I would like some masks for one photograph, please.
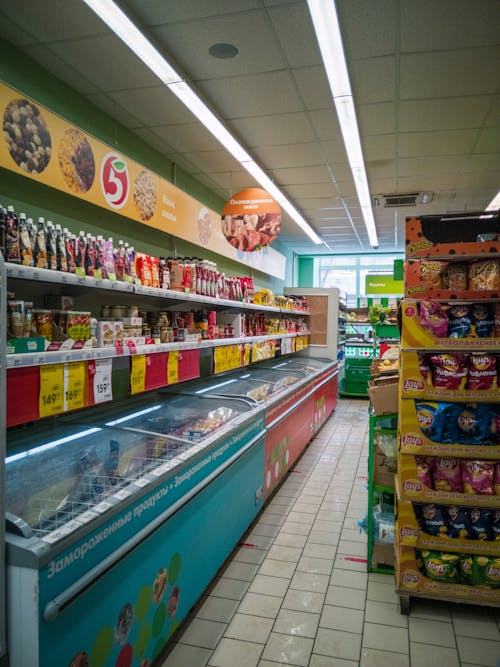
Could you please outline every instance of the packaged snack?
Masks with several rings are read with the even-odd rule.
[[[464,389],[467,378],[467,357],[462,354],[433,354],[431,358],[433,373],[433,386],[437,388],[442,388],[451,390]]]
[[[19,236],[20,252],[21,264],[27,266],[34,266],[34,260],[29,231],[29,226],[25,214],[21,213],[19,217]]]
[[[422,327],[431,331],[436,337],[441,338],[448,336],[448,316],[444,307],[439,303],[431,301],[421,301],[419,310],[420,322]]]
[[[488,509],[471,508],[470,513],[470,518],[471,528],[474,535],[473,539],[484,540],[491,540],[491,517],[492,511]]]
[[[454,305],[449,308],[448,315],[449,322],[448,329],[448,337],[453,338],[468,338],[471,334],[472,321],[469,310],[469,306],[465,305]]]
[[[500,302],[494,302],[492,306],[494,325],[494,331],[493,336],[500,339]]]
[[[468,285],[468,267],[466,263],[462,262],[450,262],[442,278],[443,286],[446,289],[454,291],[459,290],[466,290]]]
[[[473,556],[469,555],[462,555],[459,557],[458,568],[458,573],[459,583],[466,585],[471,585],[472,570],[473,562]]]
[[[420,401],[415,403],[418,424],[423,434],[428,438],[436,442],[445,443],[457,442],[458,433],[458,418],[461,408],[460,404],[428,401]]]
[[[469,366],[467,380],[467,388],[473,390],[491,390],[497,388],[497,371],[496,356],[485,353],[472,353],[469,358]]]
[[[491,539],[495,541],[500,540],[500,510],[493,510],[491,518]]]
[[[439,457],[434,460],[432,470],[434,489],[449,492],[457,492],[461,493],[463,488],[462,481],[462,474],[460,466],[460,460],[452,457]]]
[[[480,338],[488,338],[493,336],[494,328],[494,322],[487,304],[474,304],[471,309],[472,324],[475,331],[476,336]]]
[[[52,316],[52,312],[49,310],[34,310],[33,313],[34,321],[34,325],[38,335],[47,339],[48,340],[52,340],[52,325],[53,321]]]
[[[418,355],[418,363],[420,372],[423,379],[426,384],[431,384],[432,380],[431,368],[430,363],[430,356],[419,352]]]
[[[427,551],[422,551],[421,556],[424,574],[430,579],[448,583],[454,583],[458,582],[458,566],[461,555]]]
[[[494,480],[494,494],[500,496],[500,463],[496,463],[495,465]]]
[[[484,586],[490,588],[500,588],[500,558],[480,556],[475,555],[473,559],[471,581],[473,585]]]
[[[500,289],[500,261],[496,259],[488,259],[486,260],[479,260],[471,262],[469,266],[469,289],[481,291],[484,290],[496,290]]]
[[[494,463],[477,460],[462,460],[462,469],[463,489],[464,493],[469,494],[494,495],[493,484],[495,465]]]
[[[438,289],[442,288],[442,273],[446,270],[448,263],[446,262],[430,260],[421,260],[420,264],[421,280],[422,284],[428,288]]]
[[[449,537],[457,539],[475,539],[476,535],[472,530],[470,518],[470,511],[466,508],[455,506],[446,506],[446,512],[449,529]]]
[[[491,412],[489,406],[484,404],[470,404],[464,405],[458,404],[460,410],[457,421],[458,427],[458,442],[462,444],[485,444],[491,440]]]
[[[424,527],[424,531],[430,535],[435,536],[448,536],[449,532],[449,528],[446,517],[445,508],[438,505],[431,504],[422,506],[422,522]]]
[[[417,474],[420,481],[423,485],[427,487],[432,488],[432,465],[433,459],[429,457],[419,456],[415,456],[415,461],[417,470]]]

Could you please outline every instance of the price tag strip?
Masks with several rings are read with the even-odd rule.
[[[168,353],[167,372],[168,377],[167,380],[169,385],[174,384],[179,382],[179,351],[175,350]]]

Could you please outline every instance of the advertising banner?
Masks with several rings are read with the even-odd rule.
[[[241,191],[232,196],[222,209],[222,231],[227,241],[235,248],[248,252],[257,251],[271,244],[279,234],[281,222],[281,209],[279,205],[270,194],[260,188],[250,188]]]
[[[389,274],[381,274],[377,275],[371,274],[366,275],[365,288],[365,292],[366,296],[402,296],[404,291],[404,284],[403,280],[395,280],[393,276]]]
[[[18,91],[0,82],[0,109],[2,116],[2,139],[0,143],[0,166],[39,182],[187,241],[284,280],[286,259],[283,255],[267,246],[253,252],[245,252],[245,248],[235,247],[227,242],[222,231],[220,215],[209,209],[162,177],[78,128]]]

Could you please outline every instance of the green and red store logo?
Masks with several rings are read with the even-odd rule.
[[[114,152],[110,152],[105,155],[101,164],[101,168],[100,175],[102,191],[107,202],[112,208],[119,209],[123,207],[127,201],[130,189],[129,177],[126,162],[121,156]]]

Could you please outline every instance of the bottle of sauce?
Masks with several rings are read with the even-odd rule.
[[[65,240],[63,232],[59,223],[57,223],[55,228],[56,240],[57,262],[57,270],[59,271],[68,272],[66,253],[66,249]]]
[[[6,250],[5,255],[5,261],[19,264],[21,260],[20,253],[19,224],[18,219],[14,211],[14,207],[9,205],[7,208],[7,212],[5,222],[5,246]]]
[[[25,212],[19,215],[19,234],[20,244],[21,264],[27,266],[34,266],[34,261],[31,243],[28,220],[27,221]]]
[[[35,242],[35,256],[34,254],[35,266],[38,268],[47,268],[47,254],[46,231],[45,220],[41,215],[38,219],[38,221]]]
[[[54,226],[51,221],[47,221],[46,234],[47,256],[47,268],[53,270],[57,270],[57,245],[56,234]]]
[[[86,239],[84,231],[80,231],[78,238],[75,239],[75,273],[80,276],[86,276]]]

